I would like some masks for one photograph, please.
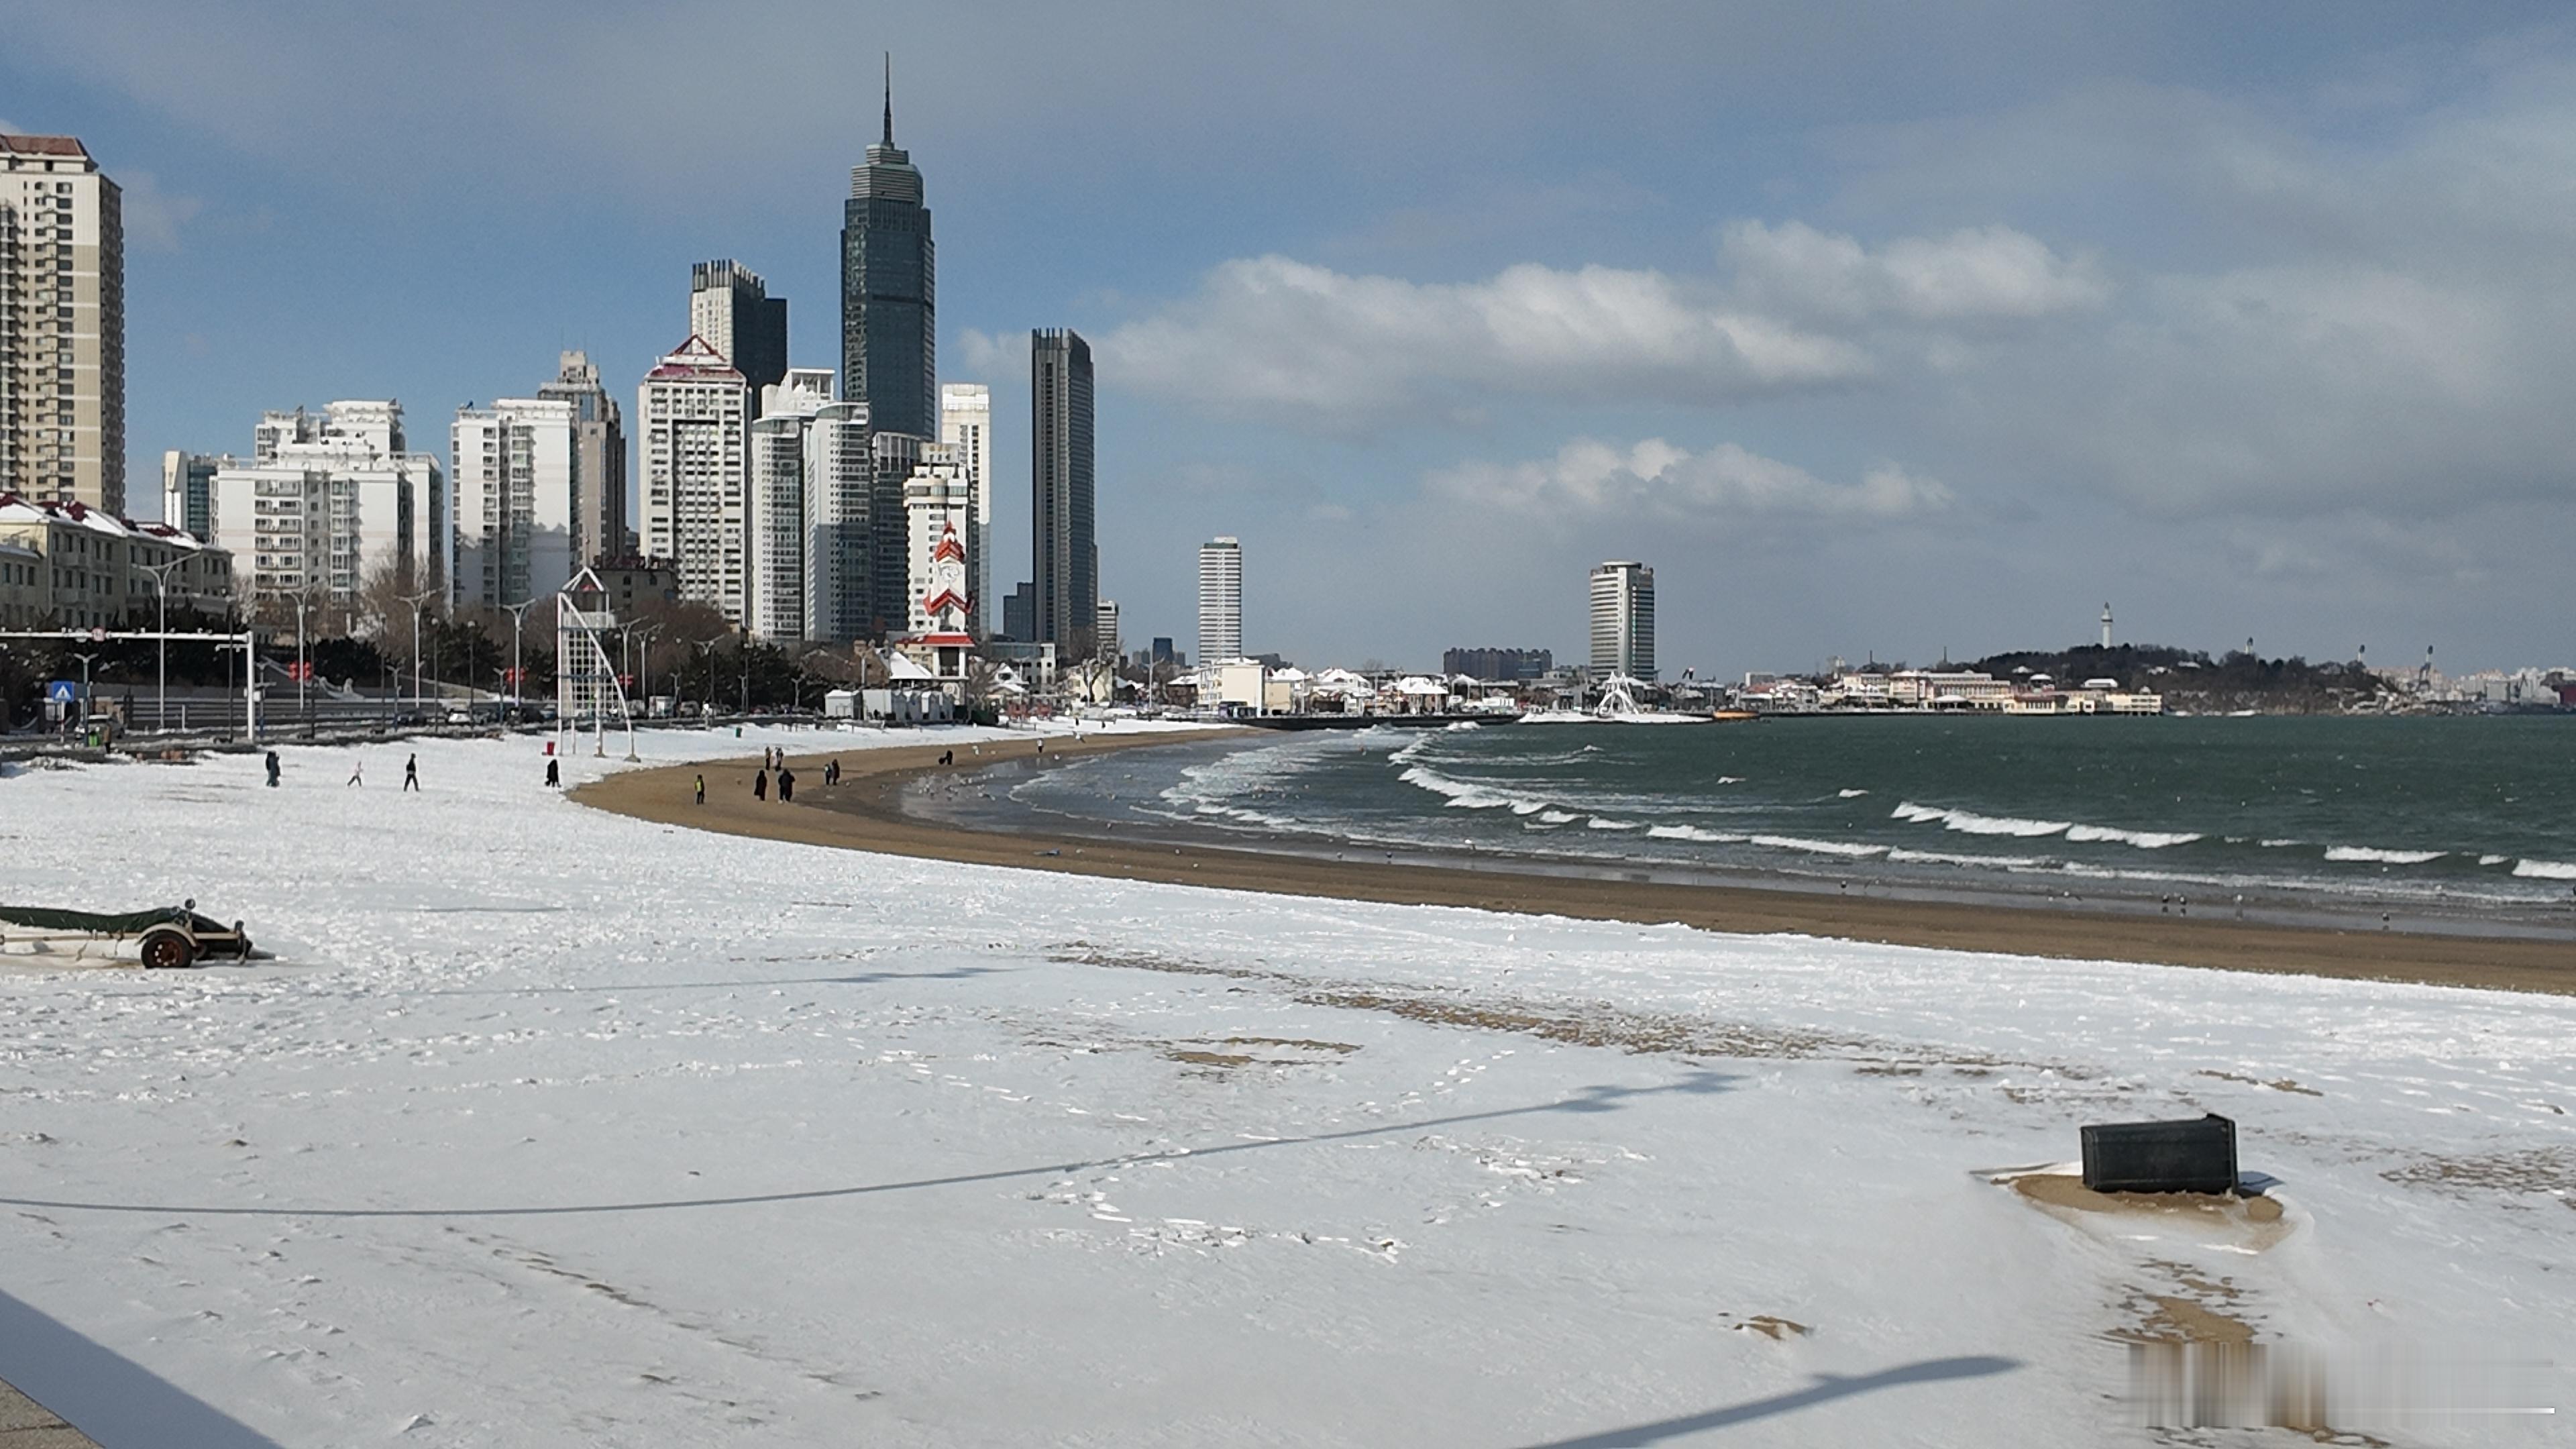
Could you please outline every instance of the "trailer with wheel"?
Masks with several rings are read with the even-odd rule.
[[[255,953],[240,921],[228,926],[196,913],[192,899],[179,906],[127,913],[105,913],[0,905],[0,956],[29,956],[137,965],[152,969],[181,969],[212,959],[251,960]]]

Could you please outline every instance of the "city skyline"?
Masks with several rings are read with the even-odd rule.
[[[927,19],[867,32],[818,8],[771,7],[813,30],[815,53],[752,70],[678,44],[673,12],[632,18],[633,61],[690,67],[706,103],[742,107],[762,145],[621,136],[639,114],[621,100],[587,122],[502,94],[433,36],[412,79],[305,95],[332,131],[322,154],[287,145],[261,85],[228,113],[148,80],[166,46],[226,56],[250,77],[368,42],[365,16],[298,29],[135,4],[13,20],[25,43],[0,64],[0,118],[12,131],[76,135],[125,192],[129,246],[128,512],[145,517],[163,452],[224,453],[243,418],[283,398],[400,397],[425,421],[468,399],[519,393],[550,353],[583,346],[616,388],[669,348],[669,276],[705,257],[733,256],[828,316],[850,150],[884,135],[877,87],[807,85],[824,55],[904,53],[908,142],[935,158],[952,274],[945,377],[994,387],[997,596],[1029,545],[1016,492],[1029,325],[1071,323],[1099,349],[1104,592],[1139,635],[1187,629],[1195,542],[1225,530],[1262,548],[1264,639],[1292,656],[1423,658],[1471,638],[1580,650],[1561,598],[1483,580],[1648,555],[1662,573],[1664,669],[1722,673],[1840,655],[1920,658],[2080,640],[2114,571],[2129,637],[2333,657],[2419,651],[2498,665],[2563,655],[2550,564],[2570,543],[2562,423],[2529,383],[2557,366],[2549,264],[2571,227],[2551,193],[2553,120],[2576,94],[2576,39],[2538,7],[2481,6],[2435,18],[2369,6],[2329,38],[2256,21],[2221,45],[2173,21],[2018,12],[1937,26],[1889,10],[1862,26],[1657,11],[1675,54],[1726,55],[1719,74],[1684,76],[1625,28],[1561,16],[1533,33],[1488,26],[1494,75],[1444,49],[1404,88],[1364,64],[1305,94],[1261,82],[1235,56],[1314,56],[1335,20],[1197,20],[1159,35],[1032,24],[1028,43],[975,49]],[[510,204],[567,155],[588,156],[598,185],[556,206],[478,208],[471,231],[439,219],[468,172]],[[1287,145],[1340,177],[1330,195],[1296,177],[1259,196],[1229,179]],[[1619,101],[1578,112],[1562,88],[1495,84],[1543,62],[1576,77],[1624,76]],[[1040,108],[1033,76],[1072,57],[1099,81],[1097,105]],[[362,296],[364,308],[288,305],[242,279],[288,273],[299,297]],[[1207,63],[1206,85],[1157,95],[1121,79]],[[840,340],[809,322],[791,361],[831,366]],[[1368,147],[1398,128],[1412,139],[1408,171]],[[567,94],[608,94],[571,46]],[[1346,603],[1382,579],[1403,593],[1380,611]]]

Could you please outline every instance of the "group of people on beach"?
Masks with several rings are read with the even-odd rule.
[[[780,803],[792,803],[796,777],[781,747],[764,748],[762,763],[755,774],[753,789],[754,799],[766,801],[770,797],[771,777],[775,772],[777,797]],[[836,757],[823,766],[823,783],[827,786],[837,786],[843,772]],[[695,802],[702,805],[705,801],[705,780],[702,772],[695,776]]]
[[[266,752],[264,763],[267,788],[280,788],[282,776],[282,761],[277,751],[272,749]],[[407,754],[401,790],[405,792],[417,792],[423,790],[419,778],[417,753]],[[545,761],[544,786],[551,789],[561,789],[560,761],[550,753]],[[363,787],[364,755],[354,756],[352,772],[343,787]]]

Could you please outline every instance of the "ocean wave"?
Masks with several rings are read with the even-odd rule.
[[[2260,840],[2259,844],[2264,849],[2274,849],[2294,847],[2305,843],[2299,840],[2291,838],[2272,838]]]
[[[1908,801],[1900,803],[1891,813],[1891,818],[1918,823],[1938,822],[1947,830],[1974,835],[2032,839],[2062,834],[2069,841],[2083,843],[2120,843],[2143,849],[2161,849],[2195,842],[2205,838],[2202,833],[2137,830],[2075,822],[1986,815],[1962,809],[1931,807]]]
[[[1890,817],[1920,823],[1940,822],[1945,830],[1977,835],[1998,835],[2032,838],[2057,834],[2069,829],[2071,822],[1988,816],[1964,810],[1927,807],[1909,801],[1898,804]]]
[[[1475,731],[1481,728],[1480,723],[1473,721],[1459,721],[1448,724],[1443,728],[1448,732],[1460,732]]]
[[[1689,825],[1658,825],[1649,827],[1647,832],[1650,837],[1716,844],[1745,842],[1748,836],[1715,832]]]
[[[1889,851],[1886,858],[1893,863],[1920,863],[2013,869],[2035,868],[2046,864],[2043,858],[1993,855],[1968,855],[1895,848]]]
[[[2525,858],[2517,861],[2512,874],[2518,877],[2576,880],[2576,863],[2558,862]]]
[[[2334,846],[2324,852],[2325,860],[2339,862],[2368,862],[2411,865],[2428,863],[2449,853],[2441,850],[2423,851],[2398,850],[2356,846]]]
[[[2132,831],[2103,826],[2076,824],[2068,828],[2066,838],[2073,842],[2114,841],[2145,849],[2158,849],[2195,842],[2203,838],[2202,834],[2194,832],[2172,832]]]
[[[2477,863],[2483,867],[2489,867],[2505,863],[2510,857],[2500,854],[2490,854],[2480,855]]]
[[[1885,854],[1890,848],[1886,846],[1772,835],[1754,835],[1749,837],[1750,843],[1770,848],[1834,855],[1850,858],[1861,858]]]
[[[1445,797],[1447,807],[1479,810],[1517,806],[1524,802],[1537,806],[1543,804],[1469,782],[1456,780],[1426,766],[1416,765],[1405,769],[1397,778],[1403,782]]]
[[[1639,829],[1639,824],[1635,822],[1620,821],[1603,817],[1591,817],[1588,822],[1588,828],[1595,830],[1614,831],[1629,831]]]
[[[1849,799],[1864,796],[1870,793],[1867,789],[1845,788],[1837,792],[1838,798]]]
[[[1575,814],[1551,809],[1542,811],[1538,818],[1539,823],[1549,825],[1561,825],[1571,823],[1578,818]]]
[[[1721,775],[1716,782],[1720,786],[1744,782],[1744,777],[1740,777]]]

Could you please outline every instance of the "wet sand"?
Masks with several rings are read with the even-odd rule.
[[[845,775],[836,789],[821,784],[828,750],[790,757],[798,785],[793,804],[752,798],[757,758],[623,772],[571,792],[583,804],[661,823],[878,853],[1226,889],[1646,923],[1670,922],[1730,933],[1792,933],[1865,942],[2066,959],[2109,960],[2576,995],[2576,947],[2563,942],[2279,926],[2183,918],[2140,918],[2052,908],[1857,898],[1747,888],[1565,878],[1437,866],[1344,862],[1214,846],[1129,843],[1039,832],[973,830],[911,818],[901,810],[902,789],[917,774],[945,769],[970,771],[1038,754],[1036,741],[984,741],[979,755],[962,743],[856,750],[839,755]],[[1210,738],[1201,732],[1045,740],[1049,760]],[[692,804],[692,779],[704,773],[708,803]],[[948,748],[957,751],[953,767],[936,764]]]

